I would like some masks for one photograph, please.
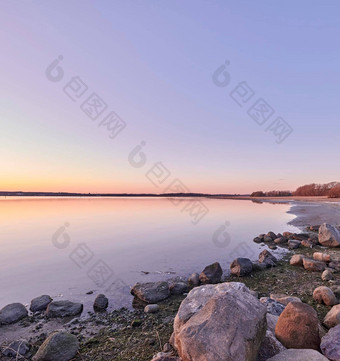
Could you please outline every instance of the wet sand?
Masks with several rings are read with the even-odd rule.
[[[339,200],[331,202],[324,200],[323,201],[303,202],[293,202],[291,209],[288,213],[296,215],[296,218],[288,223],[292,225],[301,228],[308,226],[315,225],[319,225],[325,222],[334,225],[340,225],[340,204]]]

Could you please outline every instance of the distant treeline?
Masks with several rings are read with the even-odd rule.
[[[340,182],[331,182],[326,184],[318,184],[314,183],[298,187],[295,192],[287,191],[272,191],[268,192],[258,191],[252,193],[250,197],[274,197],[297,196],[326,196],[330,198],[340,198]]]

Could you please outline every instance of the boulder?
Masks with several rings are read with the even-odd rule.
[[[326,262],[331,262],[331,256],[327,254],[320,252],[314,252],[313,255],[313,259],[317,261]]]
[[[333,273],[331,271],[327,270],[326,270],[322,272],[321,278],[324,282],[325,281],[333,280],[334,278]]]
[[[8,346],[4,346],[2,352],[4,356],[11,357],[17,357],[18,355],[25,356],[28,352],[30,349],[30,345],[27,341],[23,340],[12,341]],[[19,356],[18,359],[22,359]]]
[[[30,309],[33,313],[38,312],[45,311],[49,303],[50,303],[54,300],[48,295],[43,295],[32,299],[30,307]]]
[[[340,304],[333,306],[329,312],[326,315],[323,321],[323,323],[327,328],[331,328],[336,326],[336,325],[340,324]]]
[[[300,247],[301,243],[301,241],[295,240],[289,240],[288,243],[288,248],[291,249],[296,249]]]
[[[292,256],[290,260],[290,265],[295,266],[303,266],[303,262],[304,256],[299,254],[296,254]]]
[[[320,286],[315,289],[313,293],[313,298],[316,302],[320,304],[324,304],[328,306],[332,306],[338,304],[337,298],[335,296],[331,289],[325,286]]]
[[[320,346],[321,351],[325,357],[326,356],[329,360],[336,361],[340,361],[340,342],[339,344],[340,336],[340,325],[337,325],[329,330],[327,334],[322,338]]]
[[[79,344],[76,336],[66,332],[55,332],[49,336],[39,348],[37,352],[33,358],[33,361],[68,361],[72,359],[76,356],[79,346]]]
[[[273,238],[269,237],[270,236],[265,235],[263,239],[263,242],[268,243],[273,242]]]
[[[293,302],[302,302],[300,298],[293,296],[291,296],[283,294],[270,294],[270,298],[286,306],[288,303]]]
[[[190,277],[189,275],[188,281],[188,285],[192,287],[194,287],[198,286],[200,282],[199,279],[199,274],[197,273],[193,273],[193,275],[192,273]]]
[[[234,260],[230,266],[231,272],[231,274],[236,275],[239,277],[245,276],[250,274],[252,272],[252,268],[253,266],[251,261],[247,258],[238,258]]]
[[[277,259],[276,258],[276,257],[271,254],[268,250],[263,250],[259,255],[259,263],[263,263],[268,267],[276,266]]]
[[[292,237],[293,235],[293,233],[291,232],[286,232],[288,231],[284,232],[283,231],[283,236],[287,238],[287,239]]]
[[[257,357],[256,361],[265,361],[269,358],[287,349],[276,339],[276,338],[274,334],[270,331],[267,330],[266,333],[265,337],[262,343],[259,351]]]
[[[169,286],[167,282],[161,281],[162,282],[157,282],[139,283],[135,284],[131,290],[131,294],[135,296],[139,299],[147,303],[156,303],[162,301],[170,296],[170,291]]]
[[[180,295],[189,291],[188,284],[184,282],[180,281],[178,282],[174,282],[170,284],[170,293],[173,295]]]
[[[107,309],[109,301],[107,297],[103,294],[99,294],[95,299],[93,307],[95,311],[104,311]]]
[[[28,315],[28,312],[24,305],[20,303],[13,303],[3,307],[0,311],[0,325],[12,324],[22,319]]]
[[[267,233],[266,236],[269,237],[273,240],[277,238],[278,238],[276,234],[273,232],[271,231]]]
[[[303,264],[304,268],[308,271],[315,272],[322,272],[326,268],[326,264],[324,262],[316,261],[311,259],[305,258],[303,258]]]
[[[217,285],[208,285],[194,288],[182,303],[176,316],[174,324],[174,344],[180,357],[185,361],[194,361],[198,360],[207,361],[223,360],[228,361],[255,361],[257,354],[266,332],[266,308],[254,297],[250,294],[249,290],[244,284],[231,282]]]
[[[278,340],[287,348],[305,348],[318,350],[320,344],[319,327],[319,323],[316,311],[310,306],[301,302],[292,302],[287,305],[285,309],[279,317],[275,330],[275,334]]]
[[[54,301],[49,304],[46,311],[46,316],[50,318],[63,317],[65,317],[77,315],[81,313],[83,309],[83,305],[80,303],[74,303],[70,301],[66,300],[63,300],[59,301]]]
[[[289,349],[285,351],[284,351],[277,355],[267,360],[268,361],[328,361],[328,359],[318,352],[314,350],[310,349]]]
[[[310,240],[305,240],[301,241],[301,246],[308,248],[313,248],[313,247],[315,244]]]
[[[252,240],[256,243],[262,243],[263,239],[262,237],[262,239],[258,237],[256,237]]]
[[[285,305],[281,304],[281,303],[274,300],[268,297],[261,297],[260,300],[261,303],[266,306],[267,310],[268,313],[276,316],[282,315],[281,314],[285,308]]]
[[[222,273],[223,273],[222,269],[219,263],[217,262],[207,266],[201,273],[199,277],[201,283],[204,284],[215,284],[221,282]]]
[[[301,241],[309,239],[310,235],[307,233],[293,233],[291,237],[292,239],[296,240]]]
[[[274,238],[274,243],[277,244],[284,244],[288,242],[288,239],[285,237],[279,237],[275,239]]]
[[[339,247],[340,245],[340,231],[335,227],[326,223],[325,223],[320,226],[319,231],[319,242],[322,246],[329,247]]]

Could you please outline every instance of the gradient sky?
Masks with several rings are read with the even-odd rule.
[[[193,192],[230,193],[247,193],[255,190],[292,189],[306,183],[340,180],[339,162],[340,144],[339,120],[340,70],[340,4],[339,0],[237,1],[205,1],[201,0],[143,1],[116,0],[112,1],[25,1],[1,0],[0,5],[1,82],[0,95],[0,148],[1,161],[0,190],[106,192],[161,192],[177,177]],[[266,125],[260,126],[247,114],[247,110],[261,96],[276,110],[274,116],[281,116],[293,127],[293,133],[281,144],[277,144],[274,134],[265,131]],[[103,117],[93,121],[80,109],[80,104],[94,91],[109,105],[102,117],[114,110],[128,125],[114,140],[110,140],[105,129],[97,126]],[[79,77],[88,85],[88,91],[78,102],[72,102],[62,90],[74,75]],[[243,80],[256,92],[252,100],[241,109],[230,96],[230,92]],[[144,176],[155,162],[162,162],[172,174],[157,188]],[[140,168],[131,167],[127,156],[141,141],[145,141],[146,164]],[[230,84],[224,88],[216,87],[211,76],[227,59],[230,63],[227,69],[231,77]],[[64,77],[60,82],[50,82],[44,71],[61,54]]]

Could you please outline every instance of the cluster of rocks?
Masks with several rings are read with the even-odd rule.
[[[290,360],[307,361],[340,361],[340,321],[333,315],[334,324],[327,322],[326,326],[329,330],[325,331],[319,322],[316,311],[310,306],[302,302],[299,298],[285,295],[273,295],[259,299],[242,283],[236,282],[227,282],[215,285],[211,284],[194,288],[182,302],[174,322],[174,330],[169,342],[173,349],[157,354],[152,361],[193,361],[197,360],[206,361],[226,360],[239,361],[286,361]]]
[[[325,223],[320,226],[313,226],[309,227],[309,233],[299,233],[283,232],[283,234],[271,232],[271,231],[266,234],[260,234],[259,236],[255,237],[253,241],[256,243],[262,243],[267,244],[270,249],[275,249],[279,246],[283,247],[287,247],[290,249],[296,249],[302,247],[312,248],[318,245],[326,247],[340,247],[340,232],[338,228],[334,226]]]
[[[73,359],[79,349],[79,343],[76,336],[64,331],[51,333],[46,339],[31,360],[38,361],[50,360],[57,361],[67,361]],[[83,304],[73,302],[66,300],[53,301],[51,297],[47,295],[43,295],[33,299],[30,304],[30,310],[33,315],[40,314],[44,315],[46,319],[57,318],[61,318],[79,315],[83,312]],[[26,307],[20,303],[13,303],[3,307],[0,311],[0,326],[13,324],[28,317],[29,313]],[[14,357],[25,356],[30,352],[31,346],[27,340],[14,340],[2,349],[3,356]],[[93,307],[95,311],[105,311],[108,306],[108,298],[104,295],[99,293],[94,302]]]

